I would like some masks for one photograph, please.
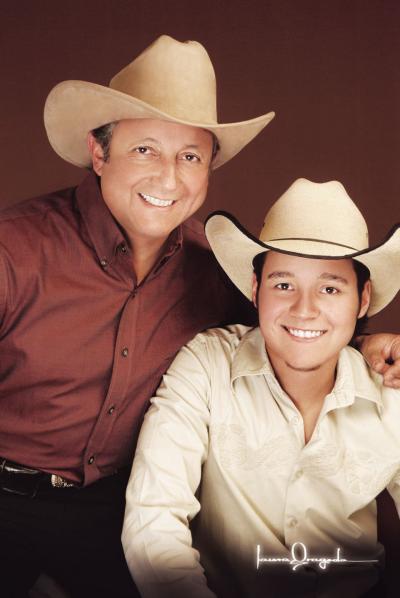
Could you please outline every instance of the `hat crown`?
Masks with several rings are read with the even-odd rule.
[[[216,91],[216,79],[214,69],[208,54],[204,47],[196,41],[179,42],[167,35],[162,35],[129,64],[113,77],[110,82],[111,88],[136,98],[176,118],[191,122],[200,122],[206,124],[217,124]]]
[[[261,131],[274,117],[274,113],[270,112],[249,120],[229,123],[217,123],[216,79],[211,61],[205,49],[200,43],[192,41],[181,43],[166,35],[162,35],[149,47],[111,79],[110,87],[79,80],[64,81],[55,86],[48,95],[44,111],[44,121],[50,144],[61,157],[78,166],[91,166],[91,157],[86,140],[89,132],[107,123],[128,119],[159,119],[209,130],[218,140],[219,149],[211,164],[213,170],[231,159]]]
[[[324,183],[316,183],[303,179],[298,179],[289,188],[275,203],[267,213],[260,236],[260,240],[267,244],[272,241],[283,240],[305,240],[321,242],[321,253],[323,244],[330,244],[347,248],[354,251],[360,251],[368,248],[368,230],[367,225],[361,213],[348,195],[342,184],[336,181],[332,181]],[[316,247],[313,243],[310,253],[317,254]]]
[[[368,232],[365,220],[340,183],[335,181],[319,184],[298,178],[268,211],[259,241],[239,225],[229,214],[215,213],[208,218],[206,224],[206,236],[218,261],[229,277],[249,300],[253,298],[253,262],[256,255],[270,251],[279,251],[302,258],[335,259],[353,259],[362,264],[369,270],[371,283],[371,299],[368,311],[369,316],[379,312],[394,298],[400,287],[400,224],[398,224],[385,242],[372,248],[368,248]]]

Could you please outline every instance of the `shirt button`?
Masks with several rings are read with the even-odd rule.
[[[100,260],[100,264],[103,269],[105,269],[108,265],[108,261],[104,258]]]
[[[121,354],[123,357],[127,357],[129,352],[128,348],[126,347],[124,347],[121,352]]]
[[[295,426],[299,424],[300,419],[299,416],[295,415],[297,416],[292,417],[290,421],[291,424]]]
[[[88,459],[88,463],[89,465],[93,464],[94,460],[95,462],[95,457],[93,455]]]
[[[293,528],[297,526],[298,522],[298,520],[294,517],[289,517],[287,523],[288,527]]]
[[[108,414],[111,415],[112,415],[115,410],[115,406],[114,405],[110,407],[108,411]]]

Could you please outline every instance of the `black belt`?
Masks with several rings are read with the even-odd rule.
[[[56,488],[65,488],[74,487],[75,485],[57,474],[51,474],[38,470],[26,467],[26,466],[10,461],[0,457],[0,489],[6,492],[32,498],[36,496],[39,486],[44,484]]]

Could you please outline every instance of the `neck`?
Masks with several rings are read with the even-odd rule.
[[[305,442],[309,440],[313,432],[321,410],[326,395],[330,393],[333,388],[335,381],[335,374],[337,362],[337,358],[331,360],[318,366],[314,369],[302,370],[297,369],[286,363],[278,360],[275,360],[273,356],[269,356],[272,365],[276,376],[282,388],[286,392],[301,414],[303,419],[304,424]]]

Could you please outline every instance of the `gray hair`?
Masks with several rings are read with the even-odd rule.
[[[104,160],[106,163],[109,159],[110,153],[110,147],[112,135],[113,130],[118,122],[119,121],[114,121],[103,125],[91,131],[92,135],[102,148]]]

